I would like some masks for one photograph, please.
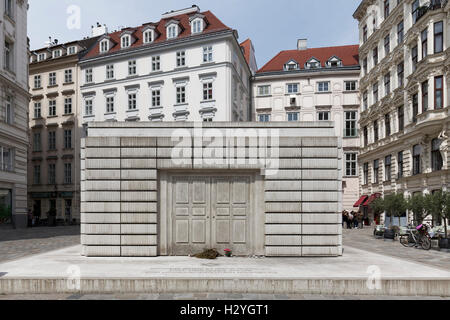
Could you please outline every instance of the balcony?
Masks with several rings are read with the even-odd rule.
[[[437,10],[444,8],[448,2],[448,0],[431,0],[431,2],[422,6],[418,8],[416,21],[414,22],[416,23],[428,12],[430,11]]]

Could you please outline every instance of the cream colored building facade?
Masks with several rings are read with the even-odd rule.
[[[57,218],[68,222],[74,220],[79,222],[80,214],[80,148],[81,132],[78,117],[80,113],[79,90],[79,70],[78,63],[79,59],[98,38],[92,38],[58,45],[56,41],[50,43],[47,47],[33,51],[31,56],[29,82],[32,99],[29,105],[30,122],[29,120],[31,146],[29,152],[28,175],[28,208],[32,210],[36,216],[45,219],[50,208],[54,207],[57,212]]]
[[[28,145],[27,122],[27,107],[29,99],[28,90],[28,68],[27,18],[28,0],[3,0],[0,9],[0,44],[1,48],[0,63],[0,205],[11,209],[13,225],[17,228],[26,227],[27,223],[27,181],[27,153]]]
[[[343,195],[343,210],[354,210],[353,206],[359,195],[359,183],[357,162],[360,144],[357,127],[359,104],[358,86],[360,69],[357,58],[353,60],[353,56],[357,56],[359,46],[351,46],[309,49],[305,47],[305,40],[300,40],[297,50],[283,51],[258,71],[253,80],[253,119],[260,122],[301,121],[335,121],[335,135],[342,138],[343,158],[340,165],[343,169],[342,191]],[[318,63],[315,68],[311,63]]]
[[[363,0],[353,16],[359,21],[361,74],[360,86],[361,100],[360,134],[362,147],[359,160],[361,185],[360,192],[362,196],[379,195],[400,192],[407,196],[418,192],[427,193],[439,190],[446,190],[450,181],[448,157],[449,115],[449,86],[450,38],[447,34],[450,30],[449,20],[450,4],[446,1],[427,1],[409,0],[399,1]],[[381,223],[385,220],[382,216]]]

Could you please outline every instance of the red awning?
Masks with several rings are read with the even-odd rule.
[[[361,206],[363,202],[367,200],[368,196],[362,196],[354,205],[353,207],[359,207]]]
[[[363,203],[363,206],[369,206],[372,202],[378,198],[382,197],[381,196],[381,194],[377,193],[373,194]]]

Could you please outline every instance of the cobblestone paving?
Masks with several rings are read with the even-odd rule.
[[[0,226],[0,263],[18,259],[26,256],[43,253],[50,251],[56,250],[75,245],[80,244],[80,226],[40,227],[24,229],[13,229],[10,227],[4,226]]]
[[[181,300],[235,300],[239,301],[252,300],[334,300],[450,300],[450,297],[419,297],[367,296],[339,296],[317,295],[284,295],[262,294],[232,294],[209,293],[205,294],[113,294],[109,295],[105,294],[95,294],[81,295],[77,294],[73,295],[65,294],[35,295],[10,295],[4,296],[0,295],[0,300]]]
[[[397,241],[379,239],[375,239],[373,235],[373,227],[366,227],[363,229],[343,229],[343,233],[344,255],[345,253],[345,247],[352,247],[358,249],[389,256],[439,268],[445,270],[450,270],[450,252],[438,251],[433,249],[428,251],[426,251],[420,248],[407,248],[403,246]]]

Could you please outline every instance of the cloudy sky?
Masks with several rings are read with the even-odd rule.
[[[202,11],[210,10],[229,27],[236,29],[239,33],[240,41],[251,38],[255,46],[258,68],[262,66],[281,50],[295,49],[297,38],[308,38],[308,47],[314,47],[357,44],[358,40],[357,22],[352,16],[361,0],[163,0],[29,0],[30,7],[28,14],[29,20],[28,31],[32,49],[42,48],[50,36],[64,42],[80,39],[90,34],[91,26],[98,22],[107,25],[110,31],[123,27],[135,27],[147,22],[158,22],[163,12],[189,7],[194,3],[198,5]],[[78,20],[76,12],[80,12]]]

